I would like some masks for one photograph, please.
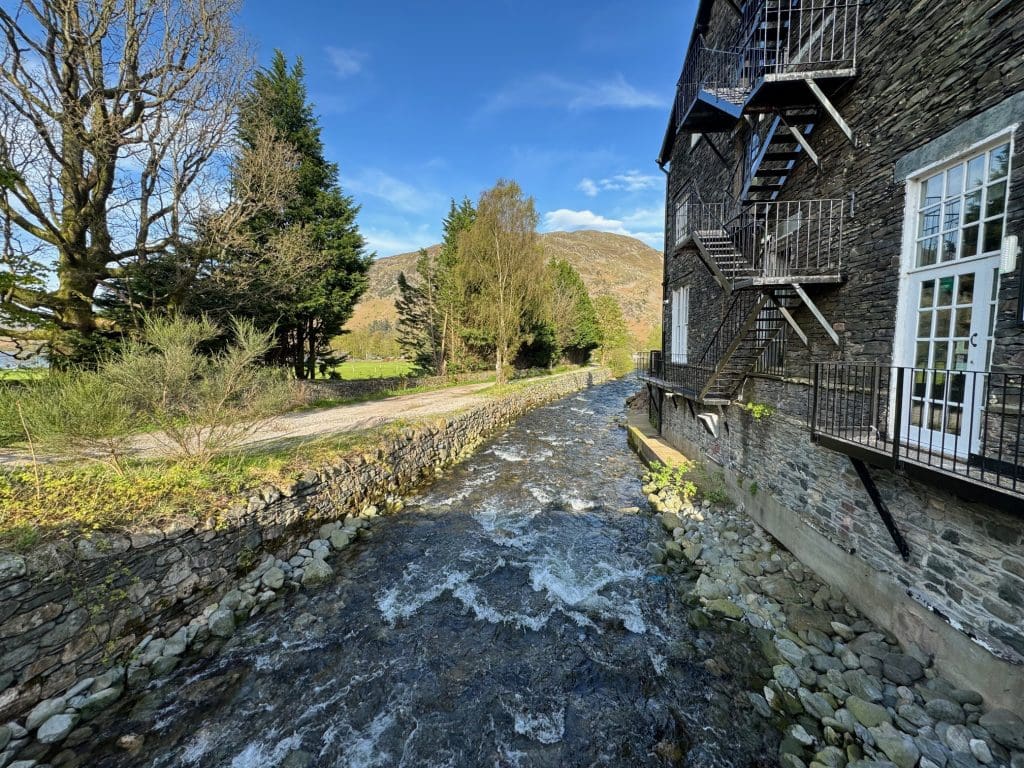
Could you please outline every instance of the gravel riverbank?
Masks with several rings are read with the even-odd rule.
[[[984,765],[1024,768],[1024,722],[1007,710],[985,711],[981,693],[957,688],[942,678],[920,647],[900,647],[896,639],[868,622],[840,593],[821,582],[739,508],[686,501],[673,485],[662,485],[654,474],[647,474],[643,489],[667,537],[648,547],[659,568],[679,579],[679,589],[695,604],[688,621],[697,629],[728,621],[755,634],[769,664],[762,690],[748,692],[750,705],[784,732],[778,760],[786,768],[979,768]]]

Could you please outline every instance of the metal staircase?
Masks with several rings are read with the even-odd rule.
[[[736,293],[722,322],[696,367],[703,372],[696,395],[698,400],[712,404],[727,404],[735,397],[747,375],[752,371],[768,347],[784,329],[788,322],[784,314],[796,308],[801,302],[801,296],[793,289],[775,289],[762,291],[741,291]]]
[[[819,121],[818,108],[812,107],[786,110],[766,119],[767,130],[752,130],[750,138],[751,142],[749,164],[746,170],[741,200],[746,203],[772,201],[776,199],[801,157],[805,155],[809,146],[807,139]],[[818,161],[811,151],[812,161]]]

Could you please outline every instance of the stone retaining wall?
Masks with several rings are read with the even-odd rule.
[[[345,463],[308,473],[285,488],[264,487],[222,515],[172,520],[158,527],[84,538],[23,557],[0,553],[0,722],[25,714],[42,700],[53,699],[82,681],[126,660],[146,637],[184,638],[183,629],[234,587],[277,560],[287,560],[326,524],[343,519],[351,522],[359,512],[378,507],[396,509],[399,499],[469,453],[479,442],[533,408],[609,378],[606,369],[590,369],[555,376],[433,425],[411,428],[374,452],[349,457]]]

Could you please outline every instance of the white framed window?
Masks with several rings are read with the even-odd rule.
[[[688,285],[675,289],[672,293],[671,316],[671,330],[670,363],[683,365],[687,363],[689,303],[690,288]]]
[[[676,200],[674,216],[674,243],[678,245],[688,234],[689,223],[688,219],[690,196],[688,193],[681,196]]]

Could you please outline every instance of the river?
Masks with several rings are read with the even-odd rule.
[[[761,663],[754,644],[741,633],[688,627],[687,585],[653,569],[645,546],[660,533],[639,492],[641,465],[628,449],[618,420],[634,382],[612,382],[537,409],[432,485],[400,513],[375,519],[366,538],[331,558],[338,576],[329,587],[291,597],[283,609],[248,622],[214,658],[196,660],[96,721],[92,746],[76,748],[87,766],[342,766],[356,768],[375,766],[774,766],[779,736],[749,709],[744,693]],[[131,753],[115,745],[126,733],[143,737],[143,746]]]

